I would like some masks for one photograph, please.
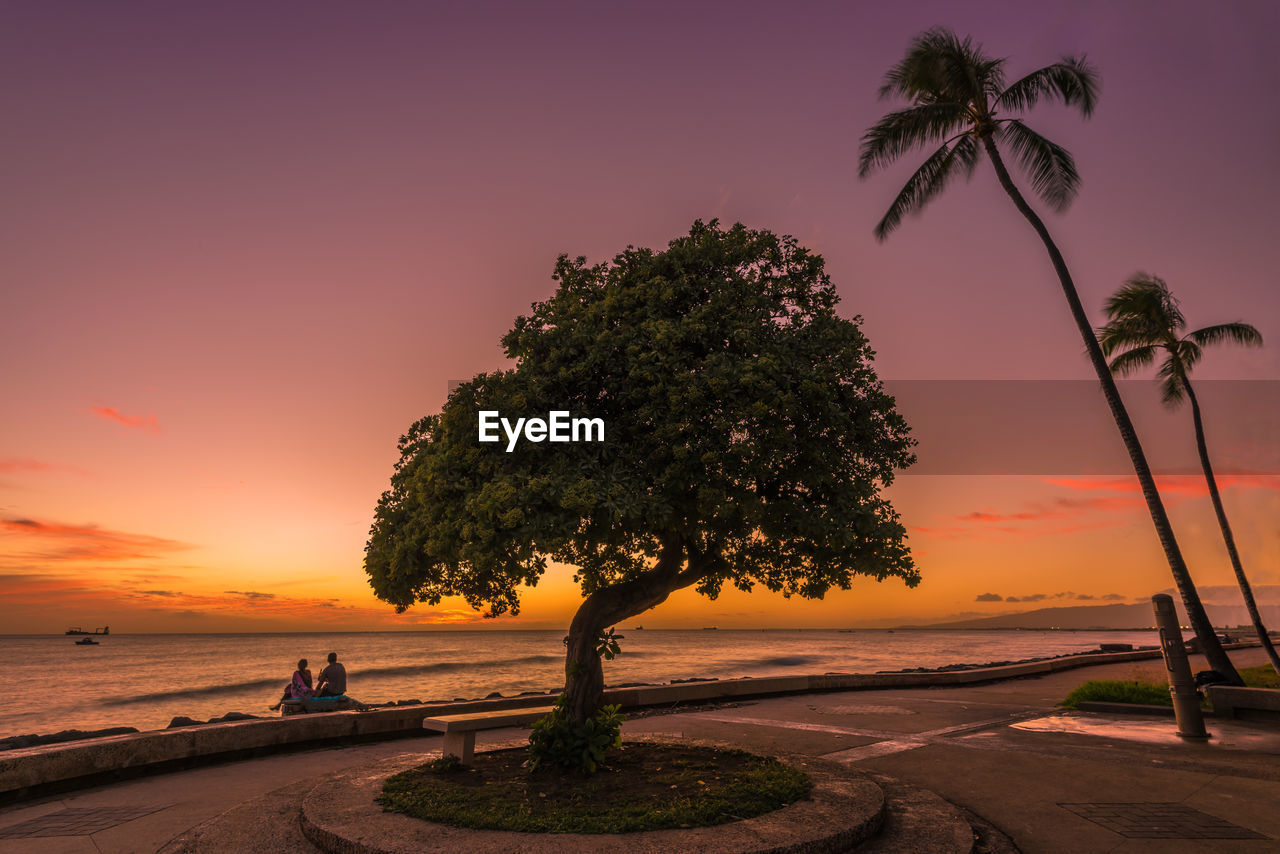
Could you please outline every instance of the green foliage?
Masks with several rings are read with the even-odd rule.
[[[618,705],[606,705],[597,710],[595,714],[582,723],[575,722],[566,711],[562,697],[551,713],[534,722],[529,740],[530,767],[535,769],[546,765],[592,773],[599,768],[609,750],[621,746],[621,725],[626,718]]]
[[[460,757],[452,754],[445,754],[439,758],[428,763],[421,767],[437,774],[446,774],[456,772],[467,767],[462,764]]]
[[[1280,689],[1280,679],[1274,666],[1269,664],[1247,668],[1243,668],[1238,671],[1246,687]]]
[[[597,638],[595,654],[607,660],[612,660],[621,652],[619,641],[625,639],[625,635],[615,634],[615,629],[611,627],[600,632]],[[566,647],[570,645],[570,636],[565,636],[562,641]],[[573,668],[578,662],[571,662],[569,667]]]
[[[615,634],[614,628],[608,628],[600,633],[596,649],[596,655],[602,657],[607,660],[613,660],[620,652],[620,646],[619,641],[626,638],[624,635]]]
[[[1177,301],[1162,278],[1146,273],[1135,273],[1104,305],[1109,321],[1097,331],[1103,354],[1111,358],[1110,367],[1114,375],[1125,376],[1153,364],[1159,355],[1164,357],[1157,370],[1164,403],[1173,408],[1185,399],[1191,370],[1201,360],[1205,346],[1228,342],[1246,346],[1262,346],[1262,336],[1254,326],[1241,322],[1220,324],[1185,333],[1187,323]]]
[[[607,772],[585,777],[552,769],[532,771],[521,766],[522,755],[517,750],[478,754],[475,766],[442,776],[425,766],[389,777],[378,800],[384,808],[428,821],[470,828],[543,833],[592,833],[611,834],[715,825],[762,815],[808,796],[813,783],[800,771],[772,759],[737,751],[675,745],[629,744],[617,753]]]
[[[1080,702],[1108,702],[1172,706],[1172,701],[1168,685],[1136,680],[1129,681],[1111,680],[1090,680],[1076,687],[1060,705],[1065,708],[1075,709]]]
[[[1172,698],[1167,684],[1139,680],[1120,681],[1116,680],[1090,680],[1076,687],[1059,706],[1073,710],[1081,702],[1108,702],[1171,706]],[[1273,666],[1269,665],[1238,669],[1246,687],[1269,688],[1280,688],[1280,679]],[[1207,698],[1202,705],[1208,707]]]
[[[886,74],[879,95],[907,100],[909,107],[886,114],[862,136],[858,172],[864,177],[916,149],[937,147],[906,183],[874,231],[883,241],[909,213],[918,212],[955,178],[971,176],[985,146],[1006,147],[1026,174],[1035,193],[1055,210],[1064,210],[1077,194],[1081,180],[1069,151],[1035,132],[1016,114],[1034,108],[1040,101],[1056,101],[1090,115],[1098,99],[1098,73],[1081,57],[1067,57],[1006,85],[1005,59],[988,57],[981,46],[944,28],[935,28],[915,37],[905,57]]]
[[[836,315],[837,296],[820,259],[790,237],[701,221],[662,252],[631,247],[601,265],[561,256],[555,266],[556,292],[517,321],[501,342],[516,367],[476,376],[453,391],[441,413],[418,420],[400,441],[401,459],[377,508],[364,563],[375,594],[401,609],[455,595],[489,615],[518,612],[520,588],[536,584],[550,560],[575,567],[584,595],[650,576],[660,555],[674,556],[679,578],[662,578],[714,598],[726,582],[747,591],[757,584],[786,595],[820,598],[830,587],[848,588],[857,575],[919,582],[898,515],[879,492],[914,459],[908,428],[872,369],[873,352],[856,319]],[[505,443],[477,442],[477,411],[485,408],[517,418],[560,410],[605,421],[605,442],[562,444],[521,442],[508,454]]]

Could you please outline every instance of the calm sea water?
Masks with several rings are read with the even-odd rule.
[[[164,728],[175,715],[204,719],[232,712],[270,716],[267,706],[278,699],[299,658],[306,657],[317,676],[328,652],[336,650],[349,671],[348,695],[371,704],[403,699],[445,700],[560,688],[563,678],[563,631],[436,631],[308,634],[109,635],[97,646],[77,646],[66,636],[0,636],[0,651],[11,680],[0,714],[0,736],[131,725],[142,730]],[[729,678],[836,672],[860,673],[1053,656],[1096,649],[1101,642],[1155,645],[1154,632],[827,630],[708,631],[624,630],[623,654],[605,665],[606,683],[659,682],[696,677]]]

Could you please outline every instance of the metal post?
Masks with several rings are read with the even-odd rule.
[[[1172,598],[1166,594],[1157,594],[1152,597],[1152,601],[1178,727],[1178,735],[1185,739],[1203,740],[1210,737],[1205,728],[1202,710],[1200,706],[1201,694],[1195,685]]]

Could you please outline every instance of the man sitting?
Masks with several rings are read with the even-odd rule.
[[[347,675],[344,665],[338,662],[336,652],[330,652],[327,657],[328,663],[326,667],[322,669],[319,675],[319,683],[314,696],[319,697],[335,697],[344,695],[347,685]]]

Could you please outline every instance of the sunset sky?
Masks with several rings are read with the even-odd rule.
[[[497,339],[532,302],[549,296],[558,252],[604,261],[629,244],[661,247],[702,217],[790,234],[826,258],[846,316],[861,314],[885,380],[1088,380],[1092,375],[1044,249],[998,187],[988,163],[879,245],[871,229],[921,157],[862,182],[855,175],[858,137],[888,106],[875,99],[880,78],[919,30],[942,24],[972,35],[1018,74],[1080,52],[1102,72],[1102,98],[1093,119],[1042,105],[1029,123],[1074,152],[1084,187],[1070,211],[1047,218],[1096,322],[1104,299],[1135,270],[1164,277],[1193,327],[1244,319],[1262,331],[1264,349],[1210,351],[1195,378],[1252,381],[1260,411],[1207,411],[1210,442],[1255,444],[1222,485],[1246,567],[1271,606],[1280,600],[1280,483],[1275,434],[1249,430],[1274,415],[1280,376],[1280,243],[1277,239],[1280,5],[1271,2],[865,3],[114,3],[54,1],[0,7],[3,119],[0,141],[0,355],[0,633],[42,633],[110,623],[114,631],[297,631],[466,625],[480,620],[459,601],[397,615],[371,595],[362,566],[364,539],[406,426],[443,405],[448,382],[505,365]],[[925,580],[916,590],[869,581],[815,603],[730,592],[714,603],[684,592],[641,620],[648,626],[842,626],[926,621],[1060,604],[1144,600],[1171,581],[1134,478],[1070,458],[1072,432],[1019,428],[1003,443],[1037,462],[1012,474],[985,461],[954,474],[924,465],[950,437],[985,423],[1007,430],[1010,413],[961,405],[917,408],[922,473],[903,475],[891,491]],[[1182,474],[1160,481],[1195,578],[1207,588],[1233,579],[1200,479]],[[1139,423],[1158,469],[1177,472],[1193,450],[1188,413],[1151,409]],[[486,626],[566,626],[579,595],[563,567],[527,595],[522,616]]]

